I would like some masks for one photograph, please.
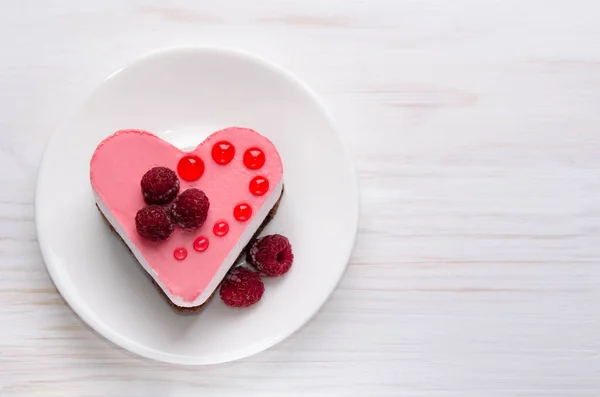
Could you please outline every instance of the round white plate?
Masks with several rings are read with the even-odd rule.
[[[56,131],[50,140],[40,167],[35,203],[38,238],[48,271],[61,294],[80,317],[103,336],[120,346],[145,357],[178,364],[207,364],[236,360],[264,350],[287,337],[309,320],[326,300],[343,274],[352,249],[358,223],[358,193],[356,176],[326,110],[313,92],[290,73],[263,60],[240,52],[220,48],[184,47],[152,53],[112,75],[88,98],[77,112]],[[229,126],[242,126],[255,129],[273,141],[281,155],[284,167],[285,193],[277,215],[264,234],[279,233],[286,235],[292,243],[295,259],[291,271],[283,277],[265,280],[266,290],[261,302],[248,309],[233,309],[225,306],[217,296],[199,313],[182,315],[173,311],[116,234],[112,232],[96,209],[89,181],[89,161],[96,146],[104,138],[119,129],[130,128],[146,129],[182,148],[194,147],[213,131]]]

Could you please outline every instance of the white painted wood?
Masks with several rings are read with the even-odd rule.
[[[195,1],[191,0],[5,1],[0,4],[0,383],[0,396],[197,396],[600,396],[600,188],[600,4],[591,0],[414,0]],[[337,291],[313,321],[288,340],[266,352],[238,363],[202,368],[175,367],[142,360],[110,345],[85,326],[68,308],[52,286],[37,248],[32,206],[37,166],[47,138],[62,119],[108,74],[151,49],[179,44],[211,44],[233,46],[260,54],[294,71],[325,98],[354,157],[361,184],[362,214],[360,231],[350,266]]]

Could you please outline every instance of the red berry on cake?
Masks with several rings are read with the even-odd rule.
[[[268,276],[273,277],[282,275],[289,271],[292,265],[294,257],[291,245],[287,238],[278,234],[274,234],[263,237],[254,242],[248,251],[247,257],[248,261],[258,269],[262,273]]]
[[[178,194],[180,187],[179,179],[174,171],[165,167],[154,167],[144,174],[141,180],[141,188],[143,196],[146,202],[150,204],[166,204],[173,200]]]
[[[264,291],[264,285],[258,273],[249,269],[242,267],[236,267],[226,276],[220,290],[220,294],[221,298],[226,305],[233,307],[247,307],[251,306],[257,302],[262,298]]]
[[[137,212],[135,219],[136,229],[141,236],[148,240],[156,242],[165,240],[172,234],[174,227],[167,210],[163,207],[158,205],[147,205]]]
[[[193,230],[202,226],[206,219],[210,205],[209,200],[203,191],[195,188],[191,188],[182,192],[173,202],[171,206],[171,217],[175,223],[177,225],[186,230]]]

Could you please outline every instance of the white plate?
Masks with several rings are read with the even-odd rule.
[[[352,250],[358,222],[358,193],[356,176],[325,109],[314,93],[290,73],[254,56],[223,48],[185,47],[151,53],[108,78],[85,102],[75,114],[56,131],[49,142],[40,167],[35,203],[38,238],[49,273],[64,298],[81,318],[103,336],[120,346],[145,357],[178,364],[207,364],[236,360],[264,350],[287,337],[309,320],[326,300],[342,275]],[[283,277],[266,280],[266,291],[261,301],[250,309],[230,309],[217,296],[199,313],[188,315],[174,313],[116,234],[112,233],[96,209],[89,181],[89,161],[97,144],[114,131],[125,128],[147,129],[182,148],[195,146],[211,132],[229,126],[242,126],[255,129],[272,140],[280,152],[284,166],[285,193],[277,215],[266,232],[286,234],[293,246],[295,260],[291,271]]]

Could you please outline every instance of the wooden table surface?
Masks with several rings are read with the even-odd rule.
[[[0,384],[0,396],[427,396],[544,396],[600,396],[600,5],[594,0],[314,0],[291,1],[198,0],[4,1],[0,5]],[[264,353],[235,363],[206,367],[177,367],[141,359],[118,348],[95,334],[69,309],[50,281],[37,246],[33,206],[37,167],[49,135],[107,75],[152,49],[183,44],[225,45],[253,52],[292,70],[320,94],[332,112],[356,165],[361,187],[361,221],[356,246],[344,279],[318,315],[295,335]]]

